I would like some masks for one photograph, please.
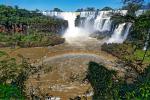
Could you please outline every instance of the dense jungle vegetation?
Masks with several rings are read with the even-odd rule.
[[[94,90],[93,100],[149,100],[150,98],[150,66],[147,67],[144,71],[144,73],[140,74],[139,75],[134,83],[129,84],[124,81],[120,80],[115,81],[116,75],[114,71],[107,70],[103,65],[100,65],[94,62],[90,62],[89,65],[88,71],[87,78],[91,84]]]
[[[16,48],[21,47],[25,48],[32,47],[51,46],[63,43],[65,40],[60,35],[62,31],[66,29],[68,25],[67,21],[65,21],[61,19],[53,18],[46,16],[42,15],[39,11],[40,10],[31,11],[25,10],[27,9],[22,9],[17,6],[13,7],[10,6],[0,5],[0,47],[7,47]],[[28,59],[23,57],[22,55],[18,55],[22,61],[23,62],[18,63],[15,58],[11,58],[6,52],[0,51],[0,99],[4,99],[6,100],[13,99],[17,99],[22,100],[26,99],[25,91],[25,83],[24,83],[30,74],[38,71],[40,69],[38,68],[33,66],[32,67],[30,63],[28,63]]]
[[[124,22],[128,23],[132,23],[132,28],[131,26],[130,32],[126,41],[122,44],[103,44],[102,49],[102,50],[106,51],[119,58],[127,64],[131,65],[129,66],[134,66],[136,70],[140,71],[143,70],[144,66],[150,64],[150,28],[150,11],[148,8],[145,12],[144,11],[142,15],[136,16],[136,14],[135,14],[137,10],[141,9],[142,1],[144,0],[139,0],[139,2],[130,2],[133,0],[128,0],[130,1],[125,2],[125,6],[123,6],[123,10],[125,7],[128,11],[128,13],[124,16],[123,16],[119,14],[114,14],[114,16],[112,16],[114,23],[124,23]]]
[[[137,76],[136,81],[131,84],[125,83],[127,82],[120,82],[122,81],[118,82],[120,83],[112,82],[113,73],[111,77],[110,73],[112,72],[106,72],[104,75],[109,73],[110,77],[106,76],[106,79],[103,80],[109,80],[107,84],[109,83],[110,84],[103,87],[104,86],[98,84],[101,79],[101,75],[93,73],[93,78],[91,78],[95,92],[94,93],[93,100],[99,100],[103,99],[110,100],[112,99],[117,100],[142,100],[146,100],[150,99],[150,71],[149,73],[150,65],[150,16],[150,10],[148,9],[141,15],[140,16],[136,16],[135,12],[141,8],[144,0],[122,0],[124,1],[124,5],[122,9],[124,9],[128,10],[128,12],[124,17],[120,14],[114,14],[114,16],[112,16],[114,23],[124,23],[124,22],[128,23],[132,23],[132,26],[127,40],[122,44],[114,44],[116,43],[110,44],[103,44],[101,49],[119,58],[124,67],[127,66],[133,68],[138,74],[138,78]],[[98,64],[92,63],[91,62],[91,66],[99,66]],[[101,73],[105,71],[102,71],[98,73]],[[100,90],[104,89],[104,91]]]
[[[27,59],[23,58],[20,54],[19,58],[22,59],[22,62],[19,64],[18,65],[15,58],[10,58],[8,54],[5,52],[0,51],[0,59],[4,59],[2,60],[0,60],[0,74],[1,72],[0,79],[0,98],[3,99],[7,99],[5,100],[12,99],[25,99],[25,90],[24,92],[25,87],[25,83],[24,83],[25,81],[28,77],[31,72],[31,69],[33,69],[29,63],[28,64]]]
[[[25,10],[27,9],[22,9],[17,6],[13,7],[10,6],[0,5],[0,38],[1,36],[0,43],[0,47],[9,47],[14,45],[22,47],[42,46],[54,45],[57,44],[65,42],[64,41],[64,39],[60,38],[59,34],[65,29],[67,28],[67,22],[61,19],[53,18],[46,16],[42,15],[39,11],[40,10],[31,11]]]

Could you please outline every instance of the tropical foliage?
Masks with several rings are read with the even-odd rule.
[[[21,9],[17,6],[13,7],[10,6],[0,5],[0,47],[13,47],[18,46],[23,47],[27,47],[46,46],[59,44],[64,42],[64,39],[59,36],[58,33],[59,33],[67,28],[67,22],[61,19],[53,18],[46,16],[42,15],[37,8],[35,11],[29,11],[25,9]],[[55,10],[57,10],[56,8]]]
[[[28,59],[23,57],[22,55],[18,55],[19,58],[20,56],[21,62],[17,62],[15,58],[10,58],[8,54],[3,51],[0,51],[1,55],[0,60],[1,58],[0,63],[0,99],[8,100],[13,99],[17,99],[22,100],[20,99],[25,99],[26,95],[25,88],[26,90],[25,83],[25,82],[31,74],[37,72],[39,69],[39,67],[37,67],[31,66],[31,65],[28,61]]]
[[[5,60],[4,60],[0,60],[0,74],[1,72],[0,79],[0,98],[3,99],[23,99],[23,95],[21,91],[22,91],[20,87],[19,89],[19,85],[17,88],[17,84],[15,85],[10,84],[15,81],[14,80],[18,77],[19,73],[19,65],[17,65],[15,60],[14,58],[10,58],[7,53],[6,53],[2,51],[0,51],[1,55],[0,57],[2,58],[3,56],[3,59],[5,58]]]
[[[115,73],[114,71],[107,70],[105,67],[94,62],[90,62],[89,65],[89,67],[87,77],[92,86],[94,90],[93,100],[146,100],[150,99],[150,66],[147,69],[146,68],[144,73],[140,74],[136,80],[136,82],[131,84],[126,83],[126,81],[120,81],[122,80],[116,81],[115,77],[114,79]]]
[[[113,8],[109,7],[105,7],[100,10],[104,11],[115,10]]]
[[[126,23],[132,23],[132,27],[130,31],[130,33],[127,40],[130,41],[134,49],[132,53],[136,52],[136,50],[140,47],[141,51],[144,47],[145,52],[143,56],[143,59],[141,61],[142,64],[148,52],[148,50],[150,46],[150,19],[149,21],[150,17],[150,10],[144,11],[143,10],[143,14],[139,15],[136,15],[136,11],[141,8],[141,7],[143,0],[124,0],[125,6],[122,8],[128,10],[128,13],[125,15],[121,15],[119,12],[118,14],[114,14],[114,16],[112,18],[115,24]]]
[[[110,91],[112,84],[112,77],[114,73],[114,71],[110,71],[106,69],[103,65],[100,65],[94,62],[89,62],[89,65],[87,74],[87,78],[92,86],[94,90],[94,93],[93,100],[101,100],[108,99],[110,100],[111,98],[111,91]]]
[[[8,84],[0,84],[0,98],[4,100],[16,99],[23,100],[25,99],[23,95],[21,95],[21,93],[20,89],[15,86]]]
[[[40,10],[30,11],[29,11],[25,9],[21,9],[17,7],[17,6],[13,8],[13,7],[10,6],[0,5],[0,32],[7,32],[5,33],[9,32],[10,33],[21,32],[25,34],[27,34],[29,30],[46,32],[44,31],[48,32],[52,32],[57,33],[61,31],[62,30],[60,30],[62,26],[66,27],[67,26],[67,22],[63,20],[49,17],[43,15],[38,11]]]
[[[52,33],[40,33],[36,34],[38,33],[29,34],[25,35],[17,33],[12,35],[7,35],[3,33],[0,33],[0,47],[10,47],[15,48],[16,46],[25,47],[35,47],[44,46],[48,46],[52,45],[51,46],[63,43],[65,41],[62,37],[61,39],[60,36]]]

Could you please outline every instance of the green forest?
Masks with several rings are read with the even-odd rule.
[[[10,6],[0,5],[0,39],[0,47],[8,47],[12,46],[13,47],[15,46],[26,47],[45,46],[58,44],[63,42],[65,40],[59,36],[60,32],[67,27],[67,22],[63,20],[55,18],[48,17],[43,15],[37,10],[33,11],[29,11],[25,9],[21,9],[17,6],[13,7]]]

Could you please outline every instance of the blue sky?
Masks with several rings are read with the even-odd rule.
[[[106,6],[109,6],[114,8],[118,8],[122,6],[121,0],[0,0],[0,4],[5,4],[10,5],[12,6],[17,5],[21,8],[24,8],[32,10],[37,9],[35,8],[42,10],[50,10],[56,7],[57,7],[65,11],[73,11],[79,8],[93,7],[98,8],[102,8]],[[150,0],[146,0],[146,1],[150,1]]]

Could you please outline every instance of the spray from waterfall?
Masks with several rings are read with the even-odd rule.
[[[102,31],[110,31],[111,29],[111,25],[112,21],[110,19],[112,18],[108,17],[110,18],[106,19],[102,29]]]
[[[88,18],[87,16],[84,24],[84,29],[88,31],[89,32],[93,32],[93,27],[92,20],[94,19],[95,15],[95,13],[93,14],[88,15]]]
[[[129,31],[132,25],[132,23],[128,23],[126,28],[122,39],[123,39],[124,42],[126,40],[129,33]]]
[[[120,25],[116,27],[110,39],[108,39],[107,43],[123,43],[126,39],[128,35],[130,28],[132,24],[130,23],[128,23],[126,29],[125,28],[126,23],[121,23],[123,24],[118,24]]]
[[[110,32],[111,34],[113,30],[113,33],[110,38],[105,42],[110,43],[123,43],[126,39],[128,35],[130,28],[132,24],[130,23],[125,23],[119,24],[114,30],[112,27],[112,22],[111,17],[113,13],[118,13],[118,12],[122,14],[123,15],[124,15],[128,12],[125,10],[119,10],[117,11],[106,11],[90,12],[86,11],[78,13],[74,12],[51,12],[47,14],[50,16],[61,18],[63,18],[63,19],[68,21],[68,27],[63,36],[65,38],[66,42],[70,43],[74,43],[81,44],[82,40],[84,42],[88,40],[89,40],[91,33],[97,33],[95,34],[101,33],[106,34],[104,33],[108,34]],[[75,22],[77,15],[80,15],[81,19],[80,18],[80,23],[79,27],[77,27],[75,26]]]
[[[89,31],[91,32],[100,31],[98,32],[110,31],[111,29],[111,21],[112,23],[111,18],[111,11],[100,11],[97,13],[87,13],[86,15],[85,11],[83,14],[81,13],[82,16],[86,17],[85,23],[84,24],[84,28]]]
[[[77,14],[73,12],[65,12],[60,15],[64,18],[62,19],[64,19],[68,21],[68,28],[64,34],[63,36],[66,40],[66,42],[70,43],[74,43],[79,44],[83,41],[86,41],[89,37],[90,33],[81,28],[75,26],[75,21]]]
[[[101,31],[103,26],[103,22],[102,18],[103,18],[104,11],[101,11],[99,15],[97,17],[94,22],[94,29],[97,30]]]

